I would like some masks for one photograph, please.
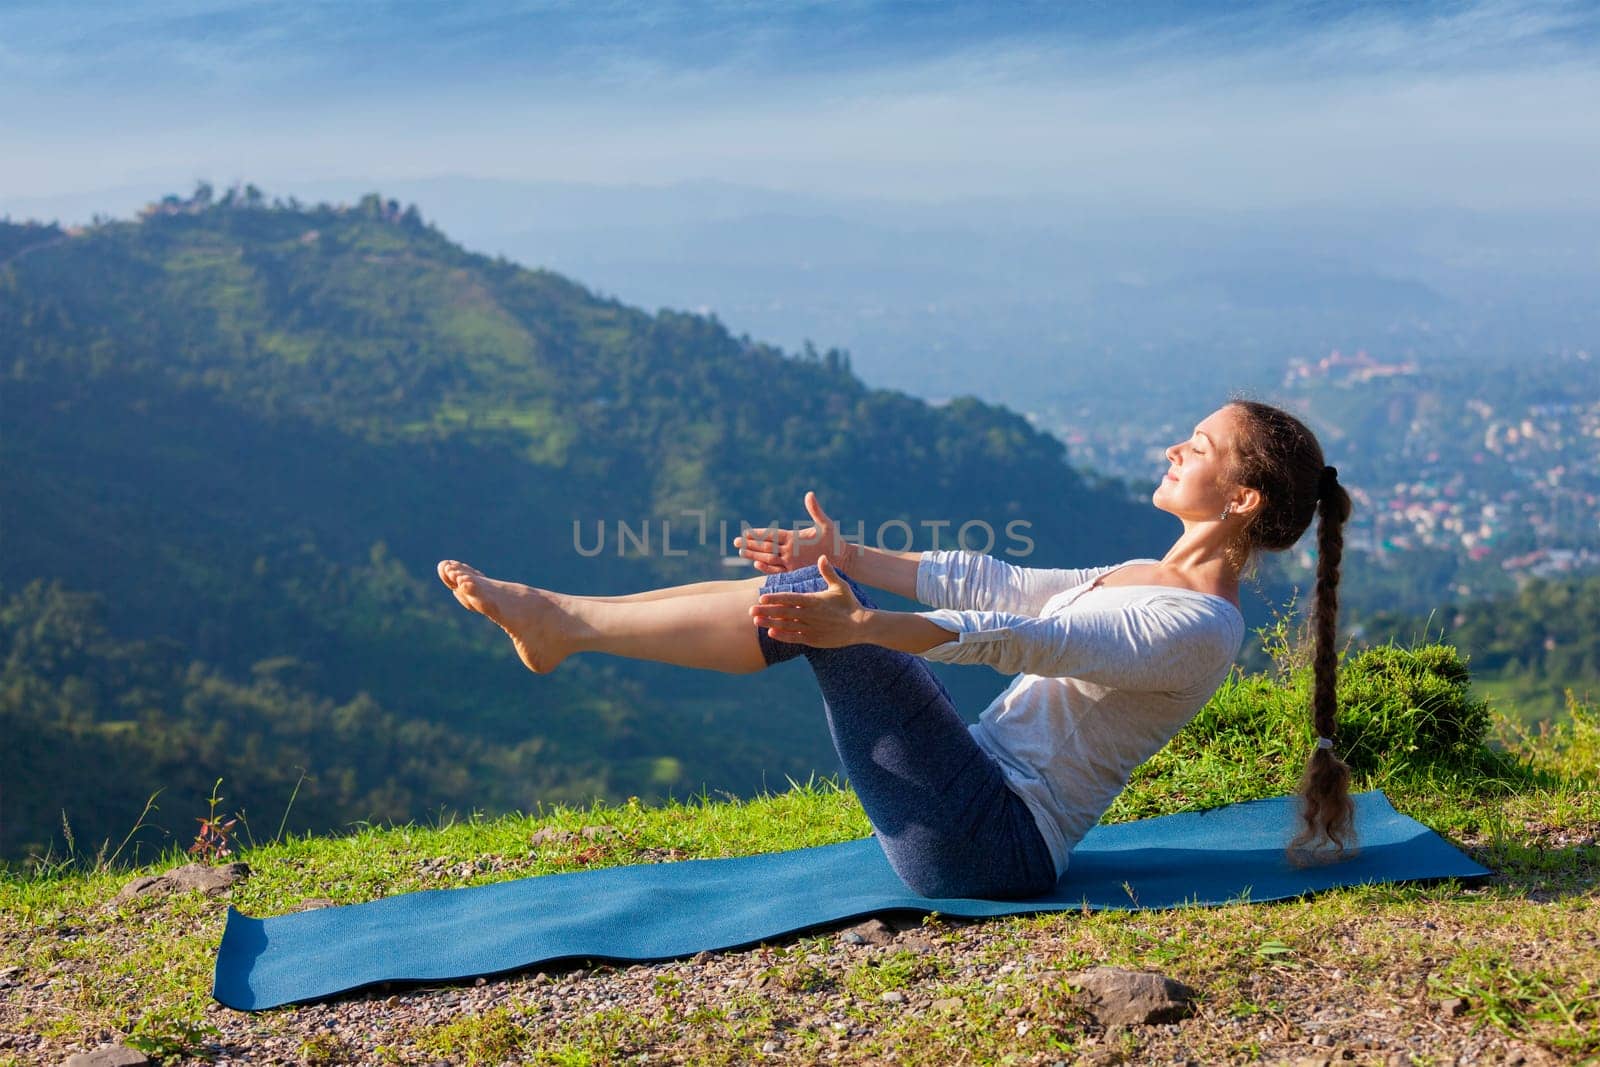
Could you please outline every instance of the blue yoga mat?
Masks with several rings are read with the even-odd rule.
[[[893,873],[875,837],[776,853],[564,872],[481,886],[413,892],[359,904],[253,920],[230,908],[215,970],[213,997],[231,1008],[254,1011],[319,998],[386,981],[442,981],[515,970],[564,958],[647,962],[748,945],[837,921],[897,910],[974,917],[1074,909],[1137,909],[1283,899],[1338,886],[1452,877],[1471,878],[1490,874],[1425,826],[1395,811],[1381,791],[1355,796],[1361,850],[1354,860],[1299,870],[1286,862],[1283,849],[1295,818],[1294,798],[1276,798],[1095,828],[1073,851],[1070,868],[1050,895],[1019,901],[929,898],[912,893]]]

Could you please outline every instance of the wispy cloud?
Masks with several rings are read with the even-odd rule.
[[[18,187],[58,183],[90,158],[84,140],[124,176],[161,167],[187,174],[419,176],[442,168],[508,177],[655,180],[713,177],[821,191],[960,193],[1053,190],[1066,195],[1141,195],[1199,206],[1293,203],[1324,197],[1439,198],[1465,203],[1598,202],[1583,177],[1600,167],[1600,141],[1589,118],[1600,104],[1600,17],[1592,3],[1509,0],[1425,4],[1209,3],[1162,11],[1137,4],[934,4],[920,10],[877,0],[830,3],[562,3],[438,4],[415,1],[21,3],[0,8],[0,95],[26,103],[0,116],[0,133],[21,148]]]
[[[957,63],[973,74],[1041,79],[1114,76],[1133,65],[1248,60],[1249,66],[1314,76],[1318,71],[1531,61],[1593,52],[1597,20],[1590,4],[1491,0],[1465,5],[1350,6],[1285,2],[1190,6],[1180,17],[1141,15],[1138,5],[955,4],[916,10],[888,3],[588,3],[442,4],[380,0],[301,0],[297,2],[206,0],[44,4],[23,1],[0,9],[5,74],[49,68],[89,85],[127,76],[149,86],[227,75],[240,91],[313,69],[329,84],[372,78],[549,76],[616,83],[618,72],[632,72],[638,85],[656,85],[662,77],[716,75],[768,84],[823,74],[895,75]]]

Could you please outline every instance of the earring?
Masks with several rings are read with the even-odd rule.
[[[1225,520],[1231,512],[1231,502],[1225,506],[1218,521]]]

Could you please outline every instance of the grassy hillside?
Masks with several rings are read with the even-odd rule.
[[[742,854],[850,839],[869,828],[852,794],[823,782],[743,801],[565,806],[526,816],[365,829],[333,839],[289,834],[240,853],[254,873],[225,899],[186,894],[109,903],[135,873],[78,857],[0,880],[0,1035],[0,1064],[56,1063],[71,1050],[119,1038],[180,1063],[211,1057],[310,1063],[752,1063],[1340,1062],[1390,1064],[1590,1062],[1600,1056],[1600,846],[1600,711],[1579,707],[1570,725],[1537,738],[1500,736],[1494,711],[1473,698],[1464,666],[1449,645],[1373,649],[1341,664],[1342,747],[1353,755],[1358,789],[1383,788],[1399,808],[1445,834],[1497,873],[1485,882],[1351,888],[1292,902],[1123,913],[1063,914],[969,923],[932,918],[866,945],[824,930],[751,949],[638,967],[585,962],[471,984],[380,989],[326,1003],[245,1016],[209,1002],[210,970],[227,903],[255,915],[586,867]],[[1289,792],[1311,738],[1304,716],[1309,679],[1302,654],[1279,635],[1276,674],[1235,675],[1167,750],[1141,770],[1108,820],[1180,811]],[[1178,1024],[1109,1029],[1097,1023],[1067,974],[1096,963],[1160,971],[1201,991],[1199,1012]]]
[[[794,523],[809,488],[851,529],[904,522],[931,548],[930,522],[987,522],[1007,551],[1006,523],[1022,520],[1036,566],[1083,565],[1161,550],[1176,530],[1170,518],[1078,477],[1059,442],[1012,413],[965,396],[939,408],[860,382],[841,351],[789,353],[727,332],[714,317],[629,308],[557,275],[470,253],[400,206],[372,195],[356,205],[270,204],[250,191],[160,204],[140,218],[71,230],[0,222],[0,381],[8,414],[0,445],[0,665],[0,771],[0,860],[67,846],[118,840],[147,797],[162,790],[141,843],[181,833],[218,776],[254,820],[301,830],[565,801],[755,791],[836,767],[813,683],[803,667],[750,679],[579,655],[538,680],[521,670],[497,628],[465,614],[432,575],[438,558],[463,558],[492,573],[570,592],[608,594],[736,574],[721,563],[740,524]],[[1005,679],[939,667],[960,707],[975,717]],[[621,543],[621,524],[650,544]]]

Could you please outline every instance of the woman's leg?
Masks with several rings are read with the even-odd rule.
[[[707,591],[692,591],[694,586],[652,591],[664,595],[649,599],[592,600],[490,578],[468,565],[447,559],[438,565],[439,576],[463,605],[494,620],[510,636],[522,662],[537,674],[551,671],[570,654],[591,651],[729,673],[750,673],[766,667],[749,609],[757,602],[766,576],[699,583]]]
[[[723,579],[706,581],[612,596],[567,594],[575,599],[611,603],[633,603],[725,591],[728,581],[738,581],[742,579]]]
[[[769,663],[805,656],[819,681],[831,736],[846,772],[894,870],[913,890],[929,897],[1020,898],[1044,894],[1056,884],[1054,865],[1029,807],[1009,787],[998,764],[976,744],[945,689],[923,659],[906,653],[867,644],[825,649],[774,640],[761,629],[759,640]],[[768,578],[763,591],[817,591],[826,585],[814,566]],[[862,586],[840,572],[865,607],[876,606]]]
[[[457,561],[442,561],[438,573],[464,606],[490,617],[510,635],[522,661],[536,673],[551,670],[567,655],[588,650],[731,673],[747,673],[804,654],[821,687],[830,732],[842,763],[894,869],[912,889],[928,897],[1018,897],[1042,894],[1055,884],[1054,868],[1028,807],[1006,784],[999,766],[975,743],[942,686],[923,660],[910,654],[864,644],[828,650],[774,640],[751,621],[749,610],[766,590],[820,591],[826,584],[814,565],[793,572],[711,583],[712,591],[637,601],[596,601],[493,579]],[[841,570],[863,606],[876,606],[865,589]]]

